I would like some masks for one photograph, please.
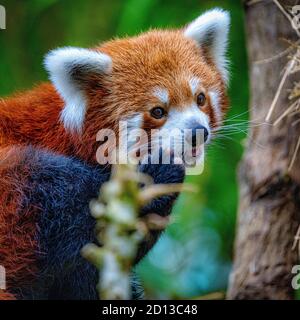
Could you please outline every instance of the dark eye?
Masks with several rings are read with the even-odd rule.
[[[200,107],[205,105],[206,101],[206,97],[204,93],[200,93],[197,97],[197,103],[199,107],[200,105]]]
[[[152,109],[151,112],[151,116],[157,119],[160,119],[164,117],[166,113],[164,109],[161,107],[156,107]]]

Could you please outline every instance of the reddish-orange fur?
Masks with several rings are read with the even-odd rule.
[[[16,209],[20,204],[22,197],[21,185],[26,185],[26,172],[24,172],[21,180],[16,185],[13,178],[14,170],[23,162],[21,149],[10,147],[18,145],[32,145],[42,147],[65,155],[77,157],[89,163],[95,163],[97,150],[96,133],[103,128],[111,128],[118,132],[118,121],[137,113],[143,113],[143,128],[148,129],[162,126],[165,120],[155,120],[149,116],[149,110],[162,102],[153,96],[153,87],[165,87],[170,93],[170,102],[166,108],[174,108],[183,109],[196,99],[192,94],[187,81],[191,76],[200,77],[203,90],[214,89],[220,91],[220,103],[222,111],[226,111],[228,104],[224,83],[220,74],[203,50],[192,40],[185,38],[182,31],[151,31],[135,38],[115,40],[103,44],[95,49],[112,56],[113,68],[111,75],[103,76],[91,75],[85,88],[88,101],[88,106],[82,133],[70,132],[66,130],[60,120],[60,116],[64,103],[52,84],[48,83],[40,85],[32,90],[0,101],[0,159],[1,163],[0,172],[1,179],[0,190],[0,263],[6,266],[9,287],[12,280],[17,282],[23,274],[27,276],[34,272],[33,258],[32,254],[35,248],[34,234],[35,230],[35,221],[34,208],[20,218],[16,213]],[[212,109],[209,100],[207,106],[202,110],[209,115],[212,128],[216,125]],[[0,299],[14,298],[6,293],[0,292]],[[9,163],[3,160],[9,157]]]
[[[154,87],[164,86],[170,93],[170,102],[167,108],[185,108],[194,98],[189,89],[187,79],[191,76],[200,77],[203,88],[216,88],[221,94],[221,108],[224,113],[228,105],[224,82],[219,73],[212,63],[208,63],[208,59],[194,41],[184,37],[181,31],[152,31],[135,38],[123,39],[110,41],[94,49],[110,55],[113,61],[113,70],[111,75],[105,77],[91,76],[86,92],[88,100],[88,108],[82,134],[67,132],[59,119],[64,103],[56,91],[52,84],[43,84],[28,92],[0,101],[0,146],[19,144],[25,145],[29,144],[36,145],[67,155],[77,156],[89,162],[95,162],[95,157],[97,146],[95,139],[96,133],[103,128],[111,128],[118,132],[118,121],[137,112],[144,113],[144,128],[154,128],[162,125],[164,121],[154,121],[149,115],[149,110],[160,102],[153,95],[152,91]],[[214,119],[212,109],[209,104],[203,111],[211,116],[211,125],[214,126]]]
[[[0,188],[0,264],[5,267],[7,284],[7,290],[11,287],[16,287],[19,282],[24,283],[31,280],[31,276],[35,273],[34,259],[35,261],[34,253],[36,249],[35,235],[36,231],[35,220],[36,217],[35,212],[37,208],[30,206],[26,212],[22,209],[22,204],[23,196],[29,172],[26,172],[26,158],[22,149],[23,148],[13,147],[11,148],[3,148],[0,152],[0,163],[1,161],[0,172],[1,181]],[[9,297],[8,292],[0,293],[0,300],[5,297]],[[22,168],[22,175],[20,175],[20,168]],[[21,209],[23,214],[18,214]]]
[[[7,292],[5,292],[1,290],[0,291],[0,300],[16,300],[14,296],[11,294]]]

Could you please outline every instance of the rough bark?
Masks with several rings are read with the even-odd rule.
[[[298,251],[291,248],[299,225],[300,205],[300,157],[299,153],[293,169],[288,172],[288,168],[300,134],[300,125],[292,125],[300,115],[293,115],[285,118],[278,126],[266,125],[255,126],[251,128],[246,150],[239,172],[240,196],[239,216],[235,246],[235,258],[227,295],[228,299],[294,299],[294,294],[291,284],[292,276],[291,269],[298,261]],[[248,46],[251,88],[250,119],[256,123],[264,122],[277,89],[285,67],[288,61],[288,55],[271,61],[257,62],[271,57],[285,50],[289,45],[283,39],[295,40],[295,33],[289,21],[272,1],[264,0],[245,4],[246,14],[246,27]],[[287,89],[291,87],[294,79],[290,77],[286,83],[276,106],[271,122],[284,112],[290,103]],[[298,1],[283,0],[279,3],[285,7],[293,5]]]

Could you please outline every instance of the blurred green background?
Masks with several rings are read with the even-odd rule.
[[[42,65],[42,58],[48,50],[60,46],[79,46],[88,47],[110,38],[137,34],[149,28],[181,27],[196,17],[205,10],[217,6],[229,10],[232,18],[229,55],[231,64],[231,80],[230,84],[231,110],[227,120],[229,124],[243,123],[247,118],[248,88],[247,63],[244,32],[243,9],[240,1],[224,0],[211,1],[197,0],[74,0],[0,0],[0,4],[6,6],[7,22],[7,30],[0,30],[0,96],[8,95],[18,90],[29,88],[34,84],[48,79]],[[174,221],[149,256],[136,268],[144,286],[148,297],[162,298],[197,297],[213,292],[225,292],[232,261],[233,245],[238,198],[238,191],[236,179],[236,170],[243,151],[243,143],[246,133],[238,129],[233,129],[230,136],[216,139],[209,148],[205,165],[205,172],[200,176],[191,176],[187,180],[199,186],[199,194],[182,194],[174,210]]]

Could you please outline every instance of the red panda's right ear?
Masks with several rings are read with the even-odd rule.
[[[74,131],[80,131],[84,121],[87,105],[86,106],[85,84],[86,86],[85,79],[94,74],[104,75],[110,73],[112,69],[112,59],[107,55],[98,51],[80,48],[67,47],[56,49],[47,54],[44,61],[45,67],[49,74],[50,78],[56,89],[63,99],[65,103],[64,109],[62,110],[61,119],[67,129]]]

